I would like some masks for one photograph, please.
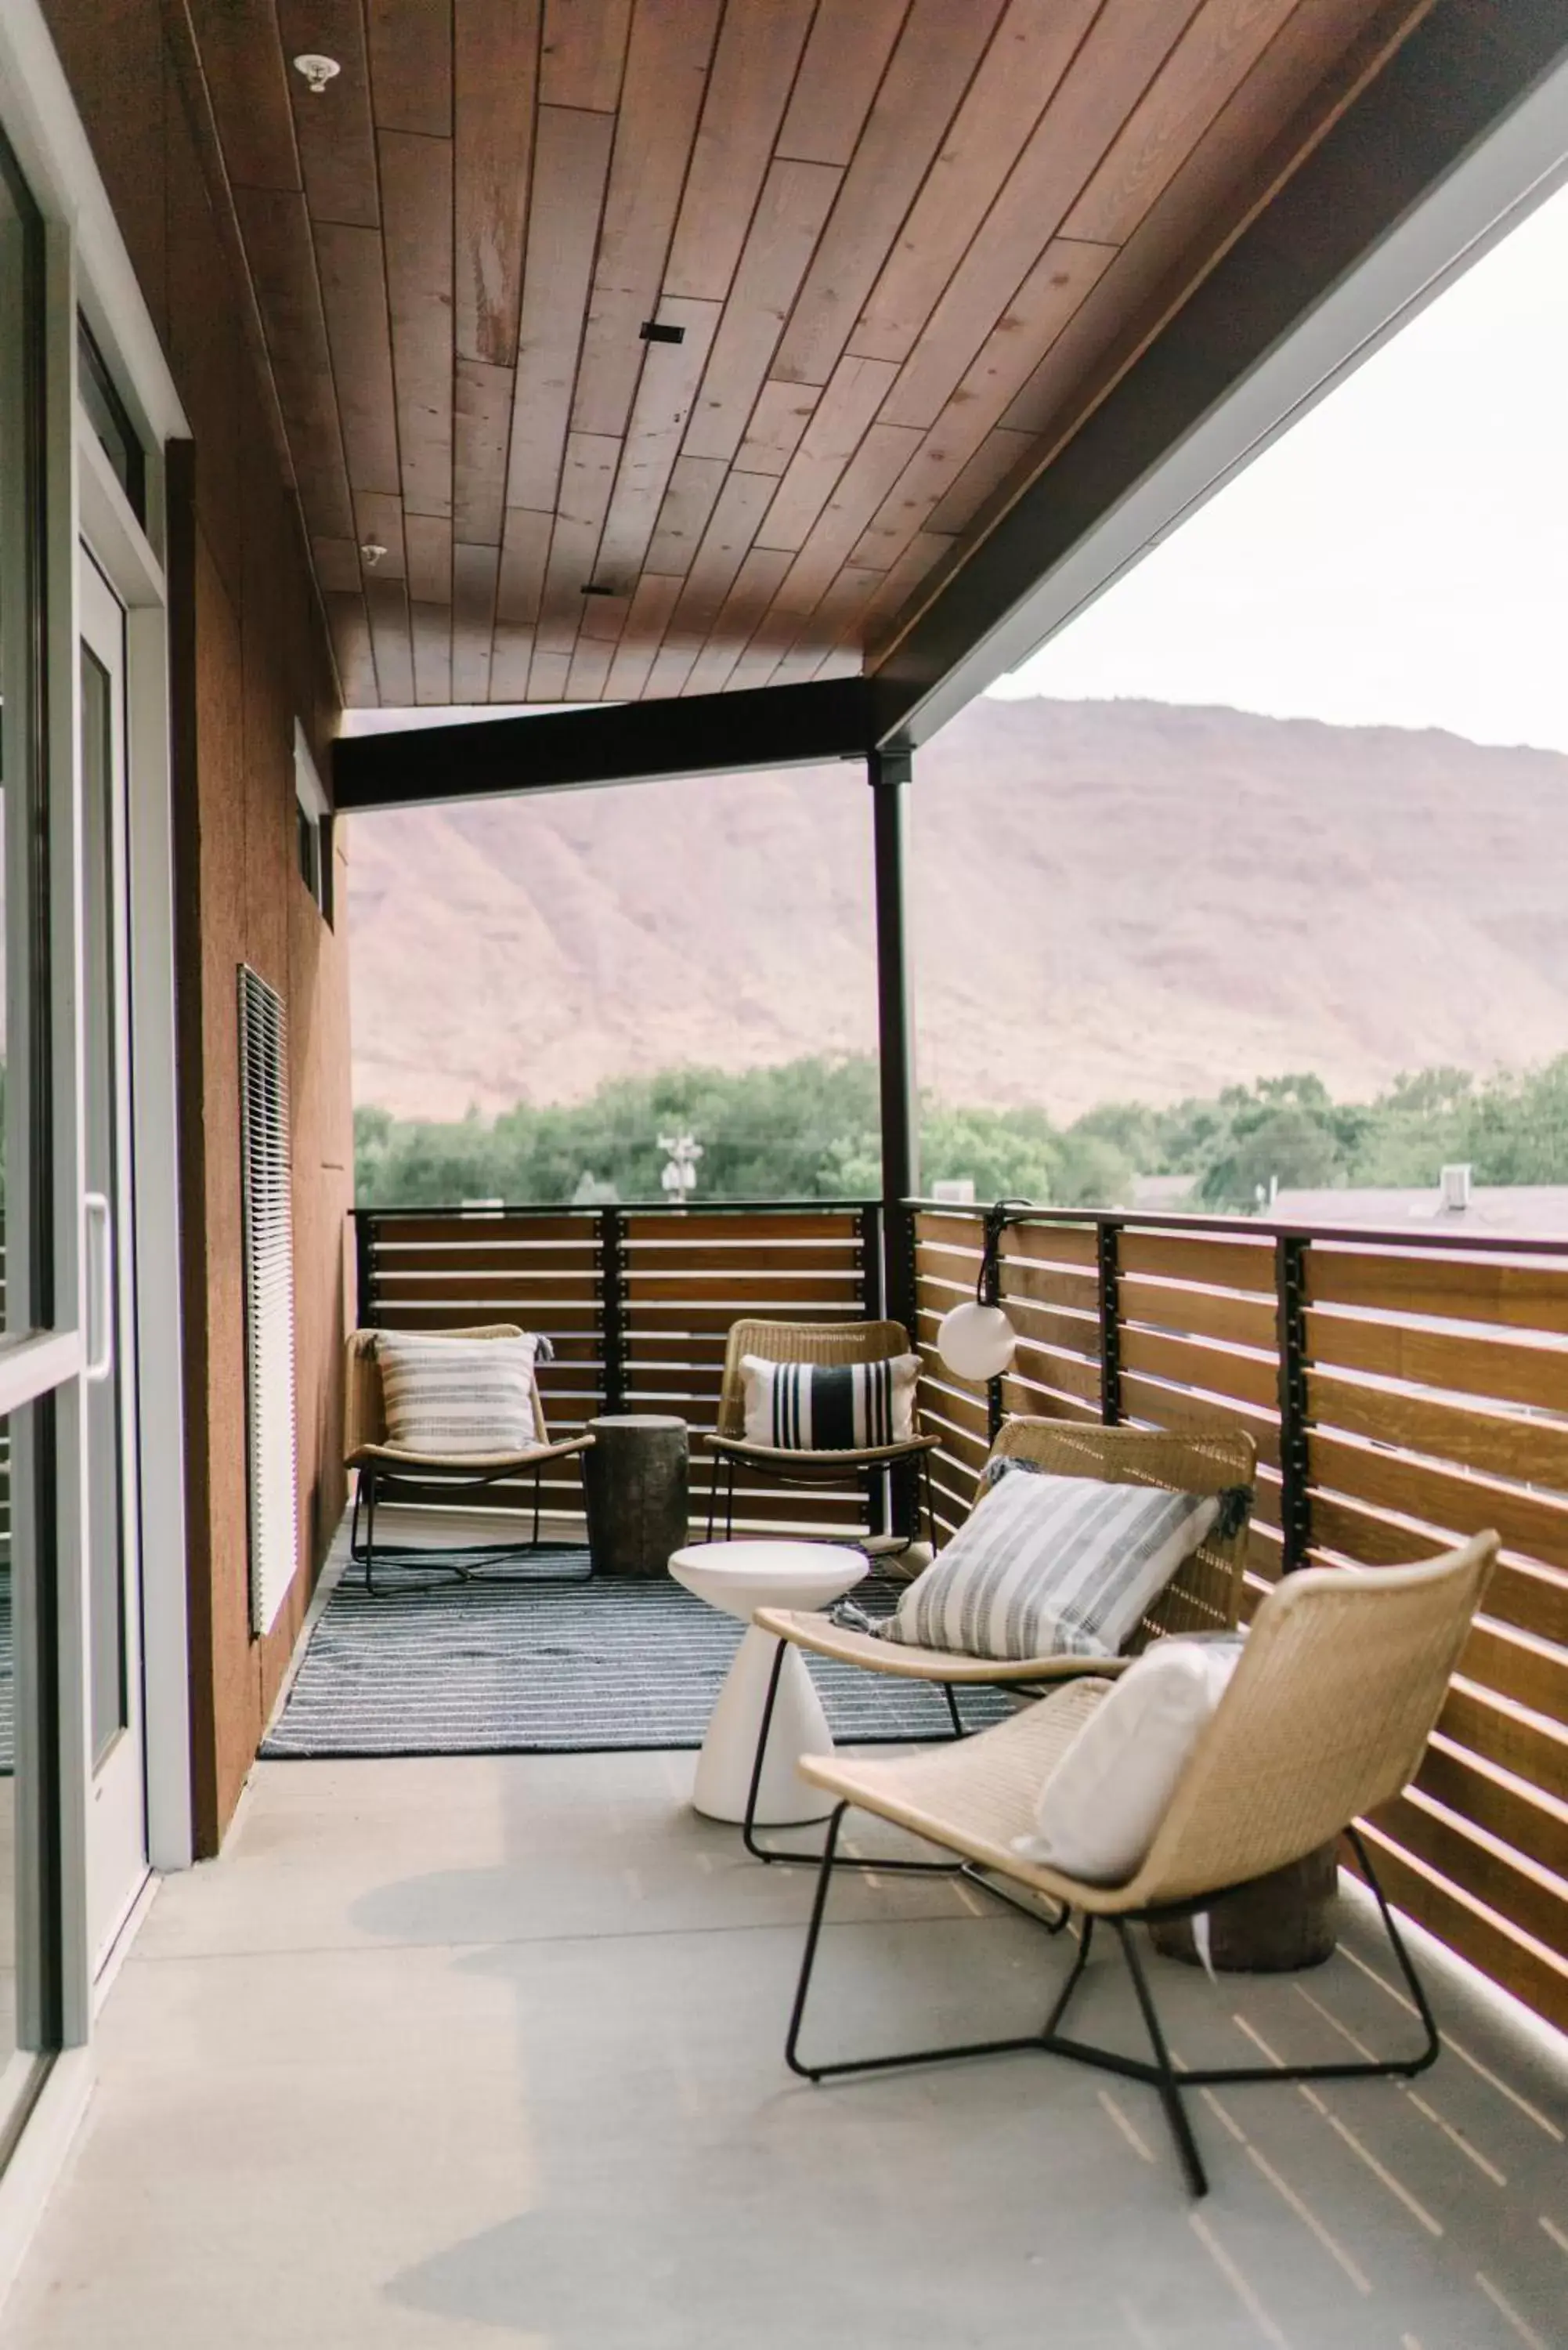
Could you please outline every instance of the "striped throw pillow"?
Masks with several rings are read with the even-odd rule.
[[[908,1440],[913,1434],[914,1396],[921,1367],[919,1356],[909,1354],[872,1363],[841,1366],[775,1362],[747,1355],[741,1359],[744,1395],[744,1436],[748,1442],[785,1450],[829,1451],[874,1449]]]
[[[483,1339],[383,1332],[376,1339],[389,1444],[395,1449],[434,1458],[493,1457],[519,1454],[541,1440],[534,1411],[533,1381],[538,1341],[533,1336]]]
[[[937,1560],[904,1592],[884,1636],[913,1645],[1013,1662],[1057,1655],[1100,1657],[1116,1654],[1157,1597],[1212,1529],[1220,1509],[1220,1499],[1077,1477],[1030,1474],[1005,1477],[988,1492]]]

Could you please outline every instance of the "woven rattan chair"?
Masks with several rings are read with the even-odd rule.
[[[367,1589],[375,1596],[375,1513],[380,1501],[427,1499],[431,1486],[456,1493],[479,1492],[504,1478],[533,1474],[533,1533],[528,1545],[487,1546],[498,1557],[539,1546],[542,1473],[546,1463],[586,1452],[594,1444],[592,1435],[550,1442],[536,1373],[531,1386],[535,1424],[546,1440],[513,1454],[474,1456],[423,1455],[389,1444],[376,1329],[358,1329],[348,1340],[345,1417],[345,1462],[357,1477],[350,1534],[350,1556],[364,1565]],[[495,1325],[441,1332],[441,1336],[474,1340],[522,1337],[525,1334],[515,1325]],[[365,1529],[363,1544],[359,1538],[362,1512]]]
[[[785,2053],[793,2071],[815,2081],[845,2073],[1010,2050],[1045,2050],[1145,2082],[1158,2089],[1190,2190],[1202,2195],[1208,2183],[1183,2103],[1184,2091],[1207,2085],[1414,2074],[1436,2061],[1440,2043],[1431,2011],[1359,1835],[1349,1824],[1397,1795],[1417,1772],[1499,1546],[1489,1532],[1437,1561],[1400,1568],[1304,1570],[1283,1580],[1262,1602],[1231,1682],[1183,1776],[1142,1866],[1121,1887],[1089,1884],[1019,1858],[1013,1841],[1032,1832],[1040,1788],[1075,1734],[1109,1690],[1106,1680],[1081,1681],[976,1737],[892,1761],[853,1755],[805,1756],[799,1768],[834,1801]],[[844,1816],[852,1806],[899,1825],[1031,1896],[1064,1906],[1083,1918],[1076,1955],[1039,2035],[817,2064],[799,2056],[801,2028]],[[1304,1857],[1346,1829],[1425,2033],[1414,2054],[1339,2063],[1175,2070],[1131,1926],[1206,1911],[1231,1893]],[[1060,2027],[1087,1961],[1096,1919],[1111,1924],[1125,1956],[1153,2057],[1144,2062],[1062,2035]]]
[[[881,1362],[911,1352],[907,1330],[898,1322],[865,1320],[826,1324],[804,1324],[746,1318],[734,1322],[729,1332],[716,1429],[706,1440],[716,1456],[708,1521],[708,1540],[715,1538],[721,1478],[724,1481],[724,1539],[732,1535],[736,1476],[741,1470],[761,1471],[784,1483],[806,1485],[839,1483],[850,1476],[870,1480],[900,1464],[919,1464],[927,1528],[933,1529],[929,1461],[938,1439],[918,1435],[887,1446],[815,1451],[750,1443],[744,1436],[744,1390],[741,1362],[748,1354],[768,1361],[837,1367]]]
[[[1187,1562],[1136,1628],[1119,1657],[1111,1659],[1058,1656],[1008,1662],[913,1646],[839,1626],[819,1612],[763,1609],[753,1620],[780,1642],[760,1731],[743,1839],[749,1851],[764,1861],[799,1863],[817,1857],[763,1846],[757,1839],[753,1814],[762,1778],[784,1646],[791,1643],[827,1659],[894,1678],[929,1681],[944,1688],[954,1735],[965,1734],[956,1692],[963,1687],[1023,1687],[1088,1675],[1103,1678],[1119,1673],[1155,1638],[1166,1633],[1229,1630],[1239,1621],[1250,1513],[1238,1513],[1224,1534],[1214,1534]],[[1023,1459],[1049,1473],[1136,1483],[1206,1495],[1252,1486],[1256,1447],[1246,1432],[1220,1427],[1210,1432],[1135,1430],[1017,1415],[1003,1424],[989,1459]]]

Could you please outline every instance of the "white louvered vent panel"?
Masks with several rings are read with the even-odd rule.
[[[259,1635],[271,1629],[296,1568],[296,1482],[292,1224],[286,1019],[282,999],[254,972],[239,967],[244,1239],[249,1477],[250,1587],[253,1630]]]

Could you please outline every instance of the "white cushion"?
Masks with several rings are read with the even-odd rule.
[[[740,1359],[744,1398],[744,1436],[747,1442],[786,1450],[826,1451],[870,1449],[907,1441],[912,1437],[915,1391],[922,1367],[919,1356],[910,1353],[867,1364],[835,1366],[807,1363],[781,1363],[749,1355]]]
[[[1013,1661],[1059,1655],[1102,1657],[1116,1654],[1186,1559],[1199,1546],[1220,1515],[1220,1498],[1168,1492],[1161,1488],[1030,1472],[1004,1475],[986,1492],[949,1544],[901,1596],[885,1635],[913,1645]]]
[[[534,1382],[537,1341],[534,1336],[481,1339],[384,1331],[376,1339],[389,1444],[396,1449],[438,1459],[521,1454],[541,1440],[534,1408]]]
[[[1015,1851],[1090,1884],[1121,1884],[1133,1877],[1146,1857],[1197,1744],[1224,1693],[1244,1643],[1239,1637],[1159,1638],[1116,1681],[1055,1765],[1040,1794],[1034,1835],[1014,1840]]]

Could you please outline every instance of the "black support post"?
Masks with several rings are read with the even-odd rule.
[[[1278,1372],[1281,1433],[1282,1571],[1288,1574],[1306,1565],[1311,1539],[1307,1431],[1305,1279],[1307,1240],[1303,1235],[1282,1233],[1276,1238],[1276,1273]]]
[[[888,1313],[914,1332],[914,1303],[906,1202],[917,1194],[919,1181],[918,1114],[907,902],[907,812],[912,769],[909,754],[877,750],[867,761],[873,802],[881,1156],[886,1267],[884,1288]]]
[[[356,1267],[357,1281],[356,1322],[358,1327],[366,1328],[375,1326],[378,1306],[376,1277],[376,1231],[373,1211],[361,1208],[355,1211]]]

